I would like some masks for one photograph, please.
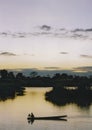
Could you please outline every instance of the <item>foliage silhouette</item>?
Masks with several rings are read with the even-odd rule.
[[[15,75],[13,72],[9,72],[6,70],[0,70],[0,99],[14,98],[17,95],[23,95],[24,89],[25,86],[34,87],[53,87],[53,89],[51,92],[47,93],[46,94],[46,100],[53,102],[55,104],[59,105],[63,105],[67,103],[75,103],[79,105],[80,106],[89,106],[92,102],[92,88],[91,90],[92,82],[92,76],[90,75],[89,77],[83,76],[69,75],[65,73],[59,74],[61,73],[57,73],[52,76],[54,77],[46,76],[41,76],[36,72],[31,72],[29,78],[28,76],[24,76],[23,73],[20,72]],[[77,89],[75,90],[69,90],[73,87]],[[68,90],[67,88],[68,86]]]
[[[91,105],[92,101],[92,90],[86,89],[81,90],[83,89],[66,90],[68,89],[61,87],[63,88],[57,87],[55,88],[53,88],[53,90],[49,92],[46,92],[45,97],[46,100],[52,102],[52,103],[57,105],[60,106],[65,105],[70,103],[74,103],[81,107],[89,107]]]

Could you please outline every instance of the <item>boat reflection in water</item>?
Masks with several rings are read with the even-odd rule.
[[[66,121],[68,120],[64,118],[68,116],[66,115],[60,116],[56,116],[42,117],[34,117],[33,113],[32,113],[30,114],[29,114],[27,118],[29,124],[30,122],[32,125],[35,120],[46,120],[59,121]]]

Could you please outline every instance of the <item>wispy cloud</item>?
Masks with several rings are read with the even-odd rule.
[[[77,67],[73,69],[73,71],[78,72],[92,72],[92,66],[83,66],[81,67]]]
[[[86,30],[83,29],[77,28],[73,30],[70,31],[73,32],[84,32]]]
[[[44,69],[49,70],[60,70],[60,67],[44,67]]]
[[[60,28],[60,31],[66,31],[66,29],[64,28]]]
[[[91,32],[92,30],[92,28],[82,29],[83,28],[78,28],[71,31],[74,32]]]
[[[41,28],[39,29],[46,31],[50,31],[52,27],[48,25],[43,25],[39,27]]]
[[[74,40],[79,39],[85,40],[89,39],[87,40],[92,40],[92,28],[82,29],[84,28],[76,28],[72,30],[73,29],[68,30],[70,29],[62,28],[57,28],[47,25],[43,24],[45,25],[39,26],[38,25],[35,29],[34,27],[34,31],[30,32],[13,32],[15,33],[9,32],[2,32],[1,31],[0,36],[6,37],[19,38],[28,38],[26,37],[31,38],[33,36],[38,36],[36,37],[40,36],[44,36],[42,35],[60,38],[67,38],[76,39]]]
[[[35,56],[35,54],[24,53],[25,56]]]
[[[60,52],[60,54],[61,54],[65,55],[70,53],[66,52]]]
[[[0,56],[16,56],[18,55],[10,52],[2,52],[1,51]]]
[[[92,28],[88,28],[90,29],[85,29],[86,32],[92,32]]]
[[[92,55],[87,55],[83,54],[81,55],[80,56],[80,57],[85,58],[92,58]]]

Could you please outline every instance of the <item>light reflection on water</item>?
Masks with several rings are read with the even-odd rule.
[[[57,106],[45,100],[45,95],[44,95],[46,91],[50,91],[52,89],[50,88],[26,88],[26,91],[24,96],[19,96],[12,100],[13,99],[9,99],[4,102],[1,101],[0,104],[0,130],[39,130],[78,130],[92,130],[92,105],[88,108],[82,108],[78,106],[75,104],[68,104],[64,106]],[[31,122],[30,124],[28,124],[27,119],[27,115],[32,112],[37,116],[63,115],[68,115],[67,119],[69,119],[65,122],[66,121],[42,121],[44,120],[38,121],[34,121],[34,122],[31,126]]]

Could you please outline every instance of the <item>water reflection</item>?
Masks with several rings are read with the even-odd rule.
[[[86,108],[89,109],[90,105],[91,107],[92,101],[92,90],[85,90],[87,89],[81,90],[76,89],[70,90],[69,90],[62,88],[55,88],[49,92],[46,93],[45,96],[46,101],[48,101],[58,106],[65,106],[65,105],[73,103],[74,104],[78,104],[76,105],[82,108]]]
[[[83,108],[82,109],[75,104],[68,104],[64,106],[59,106],[55,105],[51,102],[46,101],[45,99],[45,95],[46,91],[51,91],[51,90],[44,88],[26,88],[25,91],[25,95],[23,96],[16,96],[15,100],[11,100],[9,99],[4,102],[2,100],[0,103],[0,130],[7,130],[5,129],[12,130],[17,130],[15,129],[22,130],[54,130],[61,130],[59,129],[66,130],[76,130],[74,129],[83,130],[91,130],[92,128],[92,104],[90,108],[90,109],[87,110]],[[30,113],[32,112],[38,117],[44,116],[63,115],[67,115],[69,116],[65,119],[68,119],[68,121],[54,121],[46,120],[48,121],[43,120],[37,121],[39,120],[34,120],[33,125],[30,124],[33,123],[29,121],[29,125],[28,122],[27,117],[28,113]]]
[[[16,88],[12,86],[13,87],[11,87],[5,86],[7,87],[3,87],[1,88],[0,86],[0,101],[6,101],[8,99],[13,99],[17,97],[15,96],[23,96],[24,94],[24,92],[25,88],[23,87],[16,87]]]
[[[33,124],[34,120],[34,119],[29,119],[27,120],[30,125],[30,123]]]
[[[92,103],[92,90],[76,90],[78,89],[69,90],[62,88],[63,89],[59,88],[53,88],[55,89],[50,88],[45,91],[43,90],[47,88],[40,88],[36,87],[30,88],[26,88],[26,90],[25,92],[25,88],[21,87],[17,86],[19,87],[12,87],[0,88],[0,101],[4,101],[8,99],[15,99],[17,95],[18,96],[23,96],[25,93],[27,90],[27,95],[29,93],[31,97],[30,102],[33,98],[36,102],[32,103],[39,108],[41,106],[37,104],[38,101],[40,105],[41,101],[42,103],[43,98],[41,97],[42,95],[45,99],[47,101],[53,104],[54,105],[60,106],[64,106],[68,104],[77,104],[77,106],[80,106],[78,107],[89,109]],[[39,92],[40,94],[37,93]],[[35,88],[35,92],[34,90]],[[36,101],[35,99],[36,97]]]

